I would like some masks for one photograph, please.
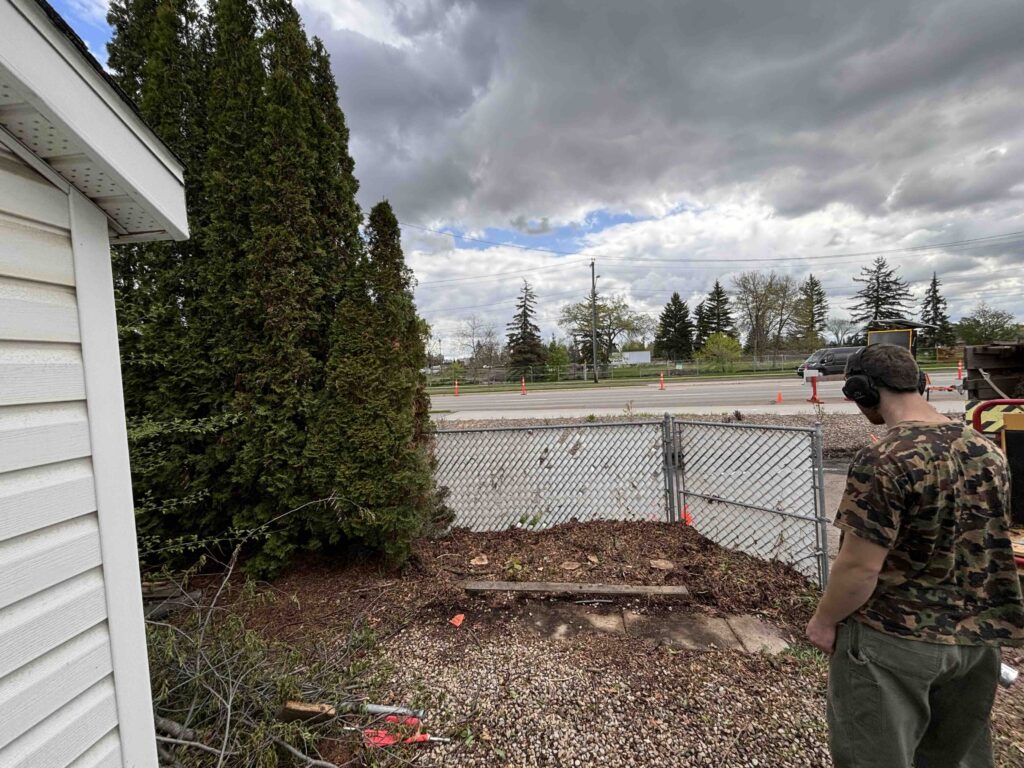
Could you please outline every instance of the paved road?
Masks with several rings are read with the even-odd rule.
[[[810,395],[810,385],[805,384],[794,375],[792,378],[667,382],[665,391],[660,391],[657,383],[626,387],[615,387],[578,390],[538,390],[523,396],[517,392],[481,393],[466,393],[456,397],[449,395],[433,395],[432,405],[437,417],[449,420],[512,418],[553,418],[590,415],[620,415],[629,410],[637,413],[692,412],[715,413],[738,409],[785,413],[813,412],[815,406],[806,402]],[[854,404],[845,401],[841,393],[842,381],[831,381],[819,383],[819,395],[827,412],[857,412]],[[959,394],[942,392],[932,394],[932,402],[953,404],[960,401]],[[955,384],[955,372],[932,375],[933,384],[941,386]],[[779,392],[782,396],[782,405],[775,402]]]

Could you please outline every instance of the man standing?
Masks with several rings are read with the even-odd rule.
[[[1009,486],[1007,462],[994,444],[971,428],[942,416],[918,393],[918,366],[908,351],[889,344],[863,348],[848,361],[844,393],[872,423],[890,427],[884,438],[858,452],[850,468],[847,485],[835,522],[844,535],[826,590],[806,631],[812,643],[831,656],[828,701],[830,746],[836,768],[991,768],[993,761],[988,724],[1000,667],[1000,645],[1024,646],[1024,605],[1009,538]]]

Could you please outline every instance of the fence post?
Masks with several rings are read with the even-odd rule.
[[[827,587],[829,567],[828,544],[828,522],[825,516],[825,500],[823,454],[823,445],[824,439],[822,423],[816,422],[812,441],[813,461],[813,479],[815,487],[815,515],[817,526],[819,583],[823,591]]]
[[[676,522],[676,509],[677,505],[675,483],[675,464],[673,446],[673,419],[669,413],[665,413],[663,420],[663,432],[662,436],[663,442],[664,473],[666,494],[666,522],[671,523]]]

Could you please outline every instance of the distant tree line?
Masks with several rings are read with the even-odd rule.
[[[883,257],[877,257],[871,266],[863,268],[854,281],[859,285],[849,318],[829,314],[830,303],[821,281],[811,273],[800,284],[792,276],[770,271],[745,271],[734,278],[731,297],[718,280],[709,294],[692,310],[677,292],[672,294],[658,319],[653,348],[653,356],[674,361],[708,356],[706,348],[713,336],[715,360],[726,354],[774,355],[784,351],[806,352],[830,344],[839,346],[864,342],[860,330],[873,321],[912,319],[913,295],[905,282]],[[915,319],[932,327],[921,330],[918,345],[923,348],[950,346],[959,342],[970,344],[1019,338],[1024,332],[1011,313],[996,310],[983,303],[957,323],[951,323],[938,275],[934,272]],[[740,341],[744,344],[735,349],[724,340]]]
[[[607,364],[616,352],[650,348],[654,358],[678,361],[701,359],[717,364],[743,355],[770,356],[785,352],[805,353],[827,345],[842,346],[864,343],[862,328],[872,321],[914,319],[913,296],[905,280],[881,256],[862,270],[853,280],[859,285],[849,318],[830,313],[830,303],[822,282],[812,273],[799,283],[794,277],[771,271],[745,271],[733,278],[731,295],[719,281],[693,308],[674,291],[657,321],[631,308],[625,297],[596,295],[561,308],[558,324],[565,334],[564,341],[554,338],[544,345],[536,322],[537,300],[531,286],[525,282],[511,323],[503,345],[494,328],[474,315],[463,324],[460,336],[467,364],[473,369],[501,367],[517,374],[574,363],[592,365],[595,308],[598,363]],[[1024,334],[1012,315],[982,304],[956,324],[950,321],[938,274],[934,272],[915,318],[929,327],[919,331],[919,349],[1016,339]]]

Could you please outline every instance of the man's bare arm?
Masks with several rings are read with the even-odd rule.
[[[830,572],[828,586],[808,627],[808,636],[814,644],[829,653],[834,645],[836,625],[865,604],[873,593],[889,550],[848,532],[844,538],[842,546]]]

